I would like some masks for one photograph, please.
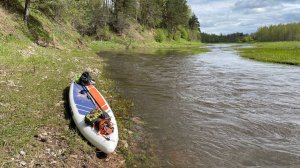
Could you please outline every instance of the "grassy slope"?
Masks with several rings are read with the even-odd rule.
[[[26,162],[26,166],[43,165],[47,167],[53,166],[57,167],[68,166],[79,167],[85,165],[92,167],[118,167],[124,164],[125,158],[127,165],[137,164],[132,160],[139,160],[140,164],[146,163],[147,159],[142,156],[135,156],[120,143],[116,154],[109,156],[109,161],[99,160],[95,154],[95,148],[91,147],[80,135],[76,129],[70,118],[67,99],[68,87],[72,78],[86,69],[92,72],[92,76],[96,79],[97,86],[103,93],[110,103],[117,117],[121,140],[130,140],[130,132],[125,130],[130,130],[132,124],[129,119],[132,115],[129,109],[133,104],[121,98],[117,93],[113,81],[109,80],[103,70],[103,62],[96,54],[99,50],[110,49],[123,49],[124,45],[114,42],[92,42],[88,40],[83,40],[80,36],[71,26],[58,24],[37,13],[32,12],[33,18],[36,21],[30,25],[30,29],[34,31],[30,34],[27,27],[23,24],[20,16],[15,14],[10,14],[0,7],[0,88],[1,92],[0,99],[0,146],[0,167],[14,167]],[[173,43],[166,42],[162,44],[150,41],[140,46],[137,41],[131,45],[137,47],[151,46],[149,48],[195,46],[201,45],[198,43],[179,42]],[[32,42],[40,39],[45,40],[50,40],[50,47],[42,47]],[[20,151],[26,151],[26,156],[19,155]],[[47,142],[41,142],[42,136],[47,138]]]
[[[254,44],[255,48],[246,48],[240,49],[238,50],[242,51],[241,56],[243,57],[252,59],[265,62],[281,63],[284,64],[296,65],[300,66],[300,42],[267,42],[265,43],[256,43]]]
[[[104,162],[99,164],[95,155],[94,149],[85,142],[75,128],[69,114],[67,98],[68,85],[75,74],[78,74],[85,69],[89,69],[92,73],[93,77],[97,80],[98,86],[111,103],[112,107],[120,117],[127,116],[127,108],[130,104],[121,99],[115,94],[112,82],[106,78],[102,72],[103,65],[95,53],[88,49],[78,49],[63,45],[62,46],[69,49],[61,50],[53,48],[45,48],[36,45],[19,31],[15,34],[6,36],[0,43],[0,88],[1,92],[0,101],[0,110],[1,120],[0,125],[1,145],[0,166],[9,167],[18,165],[25,162],[29,165],[41,165],[50,166],[54,164],[58,167],[65,166],[73,166],[78,167],[84,165],[94,166],[110,164],[120,164],[122,158],[120,152],[112,157],[118,159],[117,163]],[[35,135],[45,134],[49,140],[45,143],[41,142]],[[129,127],[125,120],[118,120],[121,131],[124,126]],[[22,150],[26,152],[26,156],[22,157],[18,153]],[[127,135],[121,132],[121,139],[126,139]]]

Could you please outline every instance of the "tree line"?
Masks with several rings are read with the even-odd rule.
[[[200,24],[196,15],[192,13],[191,9],[188,5],[186,0],[33,0],[23,0],[25,5],[24,16],[25,23],[30,19],[29,14],[29,10],[37,10],[54,20],[60,22],[70,22],[83,35],[94,36],[103,40],[107,40],[110,33],[121,34],[130,27],[131,24],[139,24],[146,29],[156,29],[156,37],[157,41],[162,41],[167,38],[173,39],[184,38],[187,40],[200,40]],[[17,0],[5,0],[7,4]]]
[[[220,34],[220,35],[204,33],[201,33],[201,38],[202,42],[207,43],[226,43],[239,42],[243,42],[246,36],[248,36],[248,34],[241,33],[237,32],[238,33],[234,33],[226,35]]]
[[[300,41],[300,23],[291,23],[289,24],[283,24],[267,26],[262,27],[257,30],[257,32],[252,35],[254,40],[261,42],[265,42],[284,41]]]
[[[235,33],[224,35],[220,34],[220,35],[204,33],[201,33],[201,36],[202,42],[207,43],[214,43],[235,42],[255,42],[253,41],[261,42],[265,42],[286,41],[300,41],[300,23],[291,23],[287,24],[283,24],[266,26],[258,28],[256,32],[251,34]]]

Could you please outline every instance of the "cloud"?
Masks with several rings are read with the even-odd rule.
[[[246,9],[261,8],[268,6],[271,2],[272,4],[272,1],[254,0],[250,1],[246,0],[240,0],[236,2],[234,6],[234,10],[242,10]]]
[[[218,34],[222,33],[225,34],[237,32],[251,33],[256,31],[258,27],[265,26],[265,25],[295,22],[300,22],[300,0],[188,0],[188,4],[189,3],[194,13],[198,16],[201,26],[202,31],[209,33],[214,33]]]

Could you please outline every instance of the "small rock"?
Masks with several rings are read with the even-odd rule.
[[[17,154],[16,157],[18,160],[20,158],[20,154]]]
[[[108,157],[104,160],[107,162],[111,159]]]
[[[128,132],[130,135],[134,133],[133,132],[129,130],[128,131]]]
[[[51,164],[55,164],[58,163],[54,160],[53,160],[49,163]]]
[[[78,155],[71,155],[69,156],[75,159],[79,158],[78,157]]]
[[[26,166],[26,162],[25,161],[21,161],[20,164],[22,166]]]
[[[42,164],[40,163],[36,163],[35,162],[34,167],[42,167]]]
[[[14,87],[17,86],[14,82],[13,80],[8,80],[8,84],[6,84],[10,87]]]
[[[50,154],[51,150],[52,149],[48,148],[46,150],[45,148],[45,153],[48,154]]]
[[[121,160],[123,161],[120,161],[120,165],[124,165],[125,164],[125,160]]]
[[[129,145],[128,144],[126,140],[121,140],[122,145],[123,143],[124,148],[128,148]]]
[[[58,151],[58,155],[61,155],[63,152],[60,148]]]
[[[48,134],[49,133],[45,132],[41,134],[44,136],[47,136]]]
[[[97,73],[98,75],[100,71],[96,68],[95,67],[93,73],[97,75]]]
[[[42,142],[46,142],[47,141],[47,137],[41,135],[39,136],[40,138],[41,143]]]
[[[26,154],[26,152],[24,151],[20,151],[19,154],[23,156],[27,155]]]
[[[133,117],[132,120],[133,122],[139,125],[144,125],[144,121],[141,121],[143,120],[139,117]]]
[[[51,155],[55,157],[56,157],[56,154],[53,152],[51,152]]]

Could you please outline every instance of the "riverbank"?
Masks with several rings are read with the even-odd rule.
[[[255,43],[253,44],[254,48],[242,48],[237,50],[241,51],[241,55],[242,57],[251,59],[259,61],[277,63],[285,64],[294,65],[300,66],[300,42],[273,42]]]
[[[130,119],[135,116],[131,111],[132,103],[126,100],[120,96],[114,83],[105,72],[103,68],[103,61],[96,54],[100,49],[94,48],[75,49],[70,48],[62,50],[51,48],[46,48],[38,46],[31,42],[17,41],[13,40],[9,42],[0,41],[0,88],[2,91],[0,98],[1,124],[1,151],[0,161],[4,167],[8,167],[26,164],[26,166],[36,165],[53,166],[99,166],[120,167],[125,166],[125,160],[127,165],[134,165],[137,160],[141,160],[145,161],[150,159],[135,155],[131,148],[134,144],[131,138],[134,132],[133,123]],[[70,115],[69,105],[67,100],[68,96],[68,87],[71,81],[76,74],[80,74],[84,69],[90,71],[97,84],[97,88],[102,92],[109,102],[116,115],[120,134],[120,142],[115,154],[99,159],[95,153],[96,149],[85,141],[80,135],[74,124]],[[101,50],[106,48],[102,46]]]
[[[2,41],[0,55],[0,79],[2,92],[0,97],[1,125],[1,150],[0,162],[2,163],[1,167],[30,166],[62,167],[63,166],[72,167],[85,166],[100,166],[98,165],[117,167],[125,164],[126,158],[123,158],[122,143],[115,153],[99,161],[95,152],[95,148],[87,143],[80,135],[74,124],[70,115],[68,100],[68,89],[70,82],[76,74],[80,74],[85,69],[91,72],[97,83],[97,87],[111,103],[112,107],[115,111],[118,118],[119,129],[121,130],[125,128],[130,129],[130,122],[122,118],[126,116],[132,116],[129,111],[130,103],[119,97],[115,90],[113,82],[106,77],[103,73],[103,66],[102,62],[95,53],[87,49],[70,49],[62,50],[41,47],[29,42],[25,43],[20,41],[6,42]],[[128,140],[128,135],[124,131],[120,131],[120,140]]]
[[[23,166],[32,167],[36,166],[55,167],[103,167],[131,167],[139,163],[148,163],[150,159],[140,155],[136,155],[133,150],[135,143],[132,139],[134,130],[134,115],[131,110],[133,104],[119,95],[115,84],[104,71],[104,63],[96,53],[103,50],[119,50],[123,52],[128,48],[126,39],[119,43],[115,41],[105,42],[95,42],[88,38],[83,38],[70,26],[63,26],[57,23],[53,23],[45,17],[37,15],[33,19],[37,22],[33,25],[34,34],[29,34],[29,27],[25,26],[18,15],[9,14],[0,8],[0,87],[1,91],[0,102],[0,121],[1,146],[0,167],[12,167]],[[83,70],[88,70],[96,81],[96,86],[108,100],[115,113],[118,122],[120,141],[115,153],[108,156],[96,154],[96,149],[92,146],[82,137],[72,121],[68,101],[68,86],[76,74],[80,74]],[[158,48],[178,48],[195,47],[203,44],[184,41],[175,42],[175,41],[159,43],[150,40],[146,42],[132,42],[128,49],[148,47],[150,52]]]

